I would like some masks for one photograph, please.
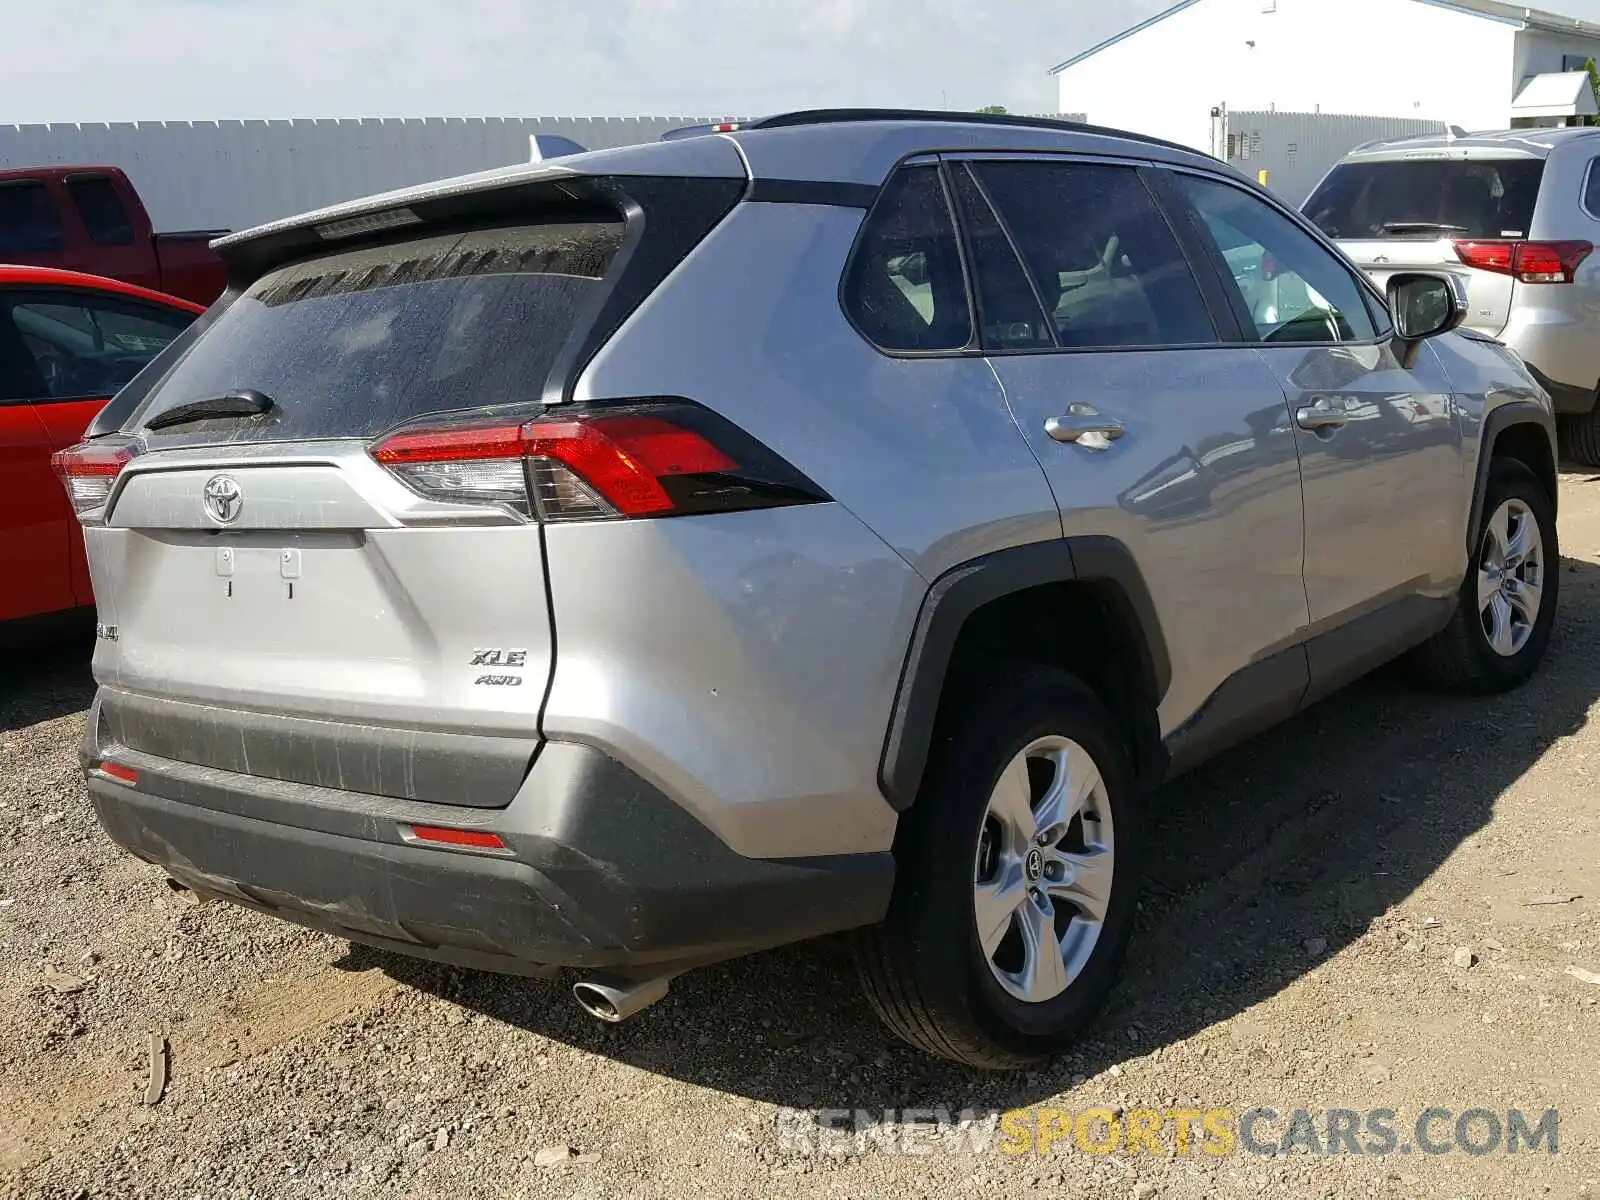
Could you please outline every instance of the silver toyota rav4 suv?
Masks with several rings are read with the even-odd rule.
[[[1453,686],[1492,692],[1525,681],[1545,651],[1558,599],[1554,434],[1548,397],[1509,351],[1461,331],[1460,290],[1446,275],[1396,274],[1383,295],[1302,217],[1220,163],[1175,146],[1083,126],[926,113],[800,113],[697,136],[501,170],[359,201],[224,239],[227,294],[123,391],[57,466],[84,525],[100,609],[95,698],[82,751],[91,798],[110,837],[189,889],[404,954],[530,976],[573,967],[579,1002],[605,1020],[633,1015],[686,969],[817,935],[853,930],[867,996],[893,1030],[917,1046],[981,1067],[1016,1066],[1056,1052],[1106,997],[1129,939],[1141,869],[1140,794],[1403,652]],[[1235,265],[1270,261],[1279,299],[1268,317]]]
[[[1447,269],[1461,277],[1467,296],[1466,326],[1497,338],[1517,352],[1552,397],[1570,457],[1600,467],[1600,255],[1593,254],[1600,241],[1600,128],[1527,129],[1409,139],[1365,145],[1336,165],[1303,207],[1306,214],[1381,286],[1396,271]]]

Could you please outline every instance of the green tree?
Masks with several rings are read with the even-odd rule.
[[[987,105],[975,111],[980,114],[997,115],[1007,115],[1008,111],[1006,107],[1002,105]],[[1593,64],[1591,60],[1591,69],[1593,69]]]

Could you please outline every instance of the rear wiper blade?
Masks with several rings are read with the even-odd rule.
[[[1466,233],[1468,227],[1438,222],[1401,220],[1403,221],[1388,221],[1381,224],[1380,229],[1384,232],[1395,233],[1432,231]]]
[[[253,389],[240,389],[217,396],[205,398],[182,404],[156,415],[146,423],[146,430],[157,430],[208,419],[255,416],[267,413],[275,407],[274,401],[263,393]]]

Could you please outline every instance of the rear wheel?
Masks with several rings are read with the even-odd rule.
[[[1535,476],[1519,462],[1499,458],[1491,466],[1484,499],[1484,520],[1477,547],[1458,597],[1457,609],[1448,626],[1418,650],[1418,660],[1432,679],[1457,691],[1495,692],[1519,685],[1533,674],[1542,658],[1554,624],[1560,576],[1557,531],[1551,499]]]
[[[1111,989],[1132,930],[1139,843],[1137,803],[1111,717],[1093,694],[1066,674],[1019,665],[971,690],[969,701],[945,722],[919,798],[902,821],[896,844],[898,879],[888,918],[858,938],[858,963],[868,999],[895,1034],[921,1049],[980,1068],[1020,1067],[1058,1052],[1095,1012]]]
[[[1564,457],[1584,466],[1600,467],[1600,405],[1586,413],[1564,415],[1558,418],[1558,428],[1560,447]]]

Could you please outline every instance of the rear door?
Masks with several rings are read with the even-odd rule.
[[[1274,374],[1252,349],[1239,345],[1219,288],[1197,268],[1152,194],[1149,168],[1098,161],[981,158],[951,164],[954,191],[962,204],[978,282],[985,344],[1019,426],[1053,487],[1067,535],[1115,539],[1132,554],[1148,585],[1171,658],[1171,683],[1159,710],[1163,735],[1178,733],[1216,695],[1217,730],[1235,739],[1294,709],[1308,681],[1303,652],[1295,645],[1308,622],[1301,571],[1304,547],[1300,473],[1285,398]]]
[[[410,422],[468,410],[532,417],[572,338],[591,317],[624,239],[622,220],[589,216],[418,236],[315,255],[268,272],[209,319],[208,328],[123,424],[147,448],[124,469],[102,527],[87,529],[102,622],[116,625],[117,639],[100,643],[94,663],[113,737],[136,750],[215,767],[359,792],[485,806],[509,803],[537,746],[537,718],[551,668],[551,636],[539,525],[529,518],[521,460],[490,464],[473,477],[439,471],[452,496],[427,498],[372,458],[372,441]],[[207,405],[233,396],[233,413],[206,417]],[[236,409],[243,394],[259,415]]]
[[[1305,214],[1382,288],[1393,273],[1412,269],[1447,270],[1465,282],[1469,304],[1468,327],[1497,336],[1509,321],[1514,283],[1506,264],[1495,270],[1469,265],[1473,261],[1492,261],[1494,251],[1473,249],[1481,243],[1526,240],[1530,234],[1546,160],[1527,154],[1472,158],[1442,150],[1415,153],[1403,159],[1355,159],[1337,165],[1302,207]]]
[[[51,470],[51,454],[80,440],[89,423],[108,398],[195,318],[190,313],[83,288],[0,288],[0,425],[4,426],[5,483],[0,506],[0,558],[21,568],[0,577],[0,619],[93,603],[80,527]]]
[[[53,484],[48,455],[77,443],[106,401],[195,320],[195,314],[112,293],[78,288],[38,288],[0,292],[0,304],[35,367],[33,408],[46,433],[42,478]],[[82,532],[58,485],[50,487],[52,526],[65,554],[71,604],[90,605],[93,601]]]

